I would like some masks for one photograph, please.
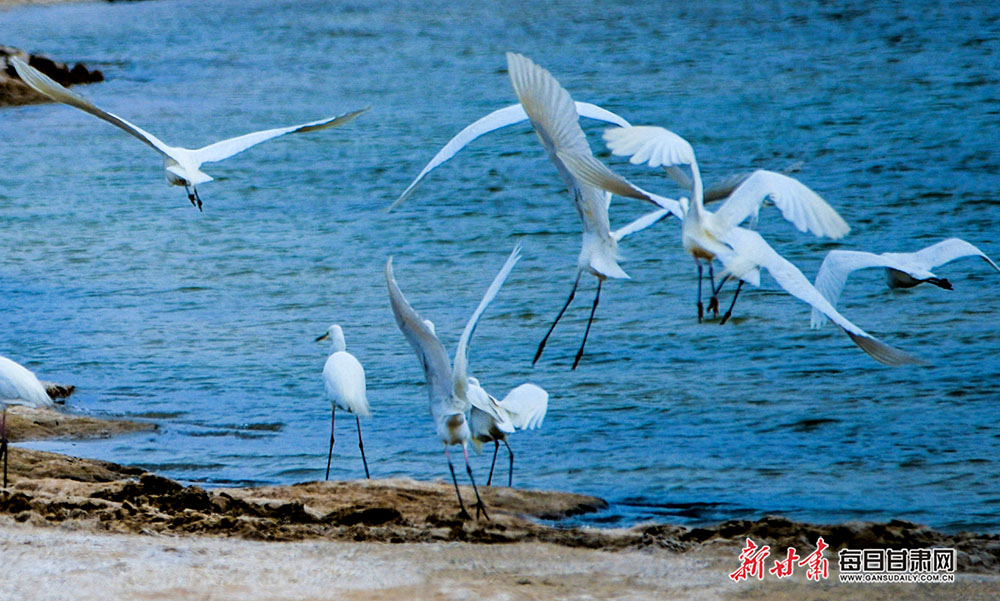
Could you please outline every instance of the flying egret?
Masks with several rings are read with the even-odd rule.
[[[323,378],[326,394],[331,403],[331,431],[329,452],[325,479],[328,481],[334,443],[335,412],[338,407],[355,415],[359,441],[359,446],[367,479],[370,477],[364,450],[360,421],[361,416],[370,417],[369,404],[366,395],[366,383],[364,369],[358,360],[351,354],[346,351],[346,344],[342,328],[334,323],[316,341],[331,339],[331,352],[324,366]]]
[[[581,346],[575,357],[572,368],[576,368],[582,356],[599,298],[602,282],[608,278],[629,278],[617,263],[617,239],[610,230],[608,211],[612,193],[652,202],[658,209],[622,228],[626,236],[639,230],[638,224],[651,225],[669,213],[681,215],[676,201],[656,196],[638,188],[612,172],[594,157],[578,122],[580,115],[622,126],[629,125],[623,118],[596,105],[573,101],[550,73],[519,54],[507,53],[508,70],[520,103],[495,111],[466,127],[440,150],[388,210],[393,209],[409,197],[417,186],[430,171],[448,160],[468,144],[483,134],[526,120],[530,121],[573,197],[584,231],[576,279],[569,298],[540,344],[532,363],[539,359],[551,333],[573,298],[581,275],[585,270],[598,278],[598,289]],[[574,174],[574,169],[587,169],[596,183],[583,185]]]
[[[169,146],[150,133],[114,114],[105,111],[76,93],[72,92],[17,57],[12,57],[11,63],[23,81],[34,89],[58,102],[72,106],[117,126],[154,149],[162,156],[167,180],[171,185],[185,186],[190,202],[201,210],[202,203],[196,186],[214,179],[200,170],[201,164],[220,161],[233,156],[257,144],[285,134],[307,132],[338,126],[349,122],[369,108],[357,110],[334,117],[293,126],[260,131],[225,140],[197,149],[191,149]]]
[[[442,344],[435,334],[433,326],[416,312],[402,294],[394,277],[391,257],[386,261],[385,273],[391,306],[397,325],[409,342],[420,360],[428,387],[431,415],[434,420],[437,433],[443,444],[463,518],[470,519],[461,497],[449,451],[449,445],[462,445],[467,473],[473,486],[477,501],[477,519],[480,512],[489,519],[475,483],[468,457],[468,445],[471,434],[466,414],[471,407],[467,366],[467,355],[469,343],[479,320],[489,304],[497,294],[520,257],[520,246],[517,244],[496,276],[463,330],[452,365]]]
[[[24,405],[34,407],[53,407],[53,402],[45,388],[31,371],[18,363],[4,356],[0,356],[0,405],[2,405],[2,416],[0,416],[0,454],[3,458],[3,487],[7,488],[8,478],[8,443],[6,429],[7,405]]]
[[[629,279],[618,263],[617,239],[610,230],[608,211],[612,194],[644,199],[663,208],[655,214],[664,215],[662,209],[680,214],[676,202],[668,199],[655,199],[611,171],[594,157],[579,122],[579,117],[570,95],[549,72],[522,55],[508,52],[507,57],[509,75],[516,94],[550,159],[555,165],[572,197],[583,227],[582,249],[578,257],[577,273],[570,295],[539,345],[532,363],[539,359],[552,332],[573,299],[582,274],[589,273],[599,281],[582,342],[572,365],[574,370],[581,360],[599,300],[601,288],[606,279]],[[585,182],[576,174],[584,169],[590,178]]]
[[[843,330],[857,346],[879,362],[892,366],[925,363],[904,352],[878,340],[841,315],[833,306],[808,280],[797,267],[779,254],[755,231],[734,226],[724,237],[725,247],[716,247],[716,255],[723,263],[726,275],[731,275],[754,286],[760,286],[760,270],[764,267],[786,292],[810,305],[825,315]]]
[[[923,283],[929,283],[948,290],[954,289],[948,279],[938,277],[930,270],[963,257],[978,256],[1000,273],[1000,267],[974,245],[957,238],[950,238],[912,253],[888,253],[877,254],[860,251],[834,250],[827,254],[816,276],[815,286],[832,305],[836,305],[850,273],[856,270],[875,267],[885,268],[887,284],[891,288],[910,288]],[[816,328],[826,323],[826,317],[814,308],[811,318],[811,327]]]
[[[685,251],[693,257],[698,271],[698,291],[697,306],[699,323],[703,319],[704,309],[702,301],[702,259],[708,262],[712,296],[708,308],[718,314],[717,289],[715,285],[713,261],[721,241],[730,230],[749,218],[756,216],[763,201],[769,197],[781,211],[783,216],[803,232],[808,231],[817,236],[840,238],[847,234],[850,228],[837,212],[816,193],[796,179],[773,171],[756,170],[731,191],[727,199],[714,213],[706,210],[702,179],[692,146],[680,136],[662,127],[650,126],[633,126],[608,129],[603,135],[608,148],[617,156],[629,156],[632,164],[648,163],[650,167],[664,167],[673,177],[678,165],[688,165],[691,171],[691,200],[684,205],[682,223],[682,241]],[[733,299],[733,305],[742,285],[742,279]],[[581,177],[591,178],[581,171]]]
[[[501,402],[484,390],[476,378],[469,377],[469,398],[472,405],[469,417],[471,432],[471,439],[476,452],[481,452],[482,444],[493,441],[495,447],[489,475],[486,485],[490,487],[494,470],[500,442],[504,442],[509,454],[508,488],[512,486],[512,478],[514,455],[506,437],[516,430],[535,429],[542,425],[548,407],[548,393],[536,384],[526,383],[512,389]]]

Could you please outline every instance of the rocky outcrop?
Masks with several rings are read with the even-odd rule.
[[[36,92],[21,81],[10,62],[11,57],[17,56],[64,86],[92,83],[104,80],[103,72],[96,69],[90,70],[79,62],[71,67],[64,63],[55,61],[43,56],[31,54],[16,48],[0,45],[0,106],[10,106],[51,102],[47,97]]]

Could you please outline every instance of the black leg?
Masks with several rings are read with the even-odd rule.
[[[477,501],[476,507],[478,520],[480,513],[488,520],[490,519],[486,511],[485,505],[482,500],[478,491],[478,489],[475,483],[468,457],[467,448],[463,444],[463,452],[465,457],[466,469],[475,493]]]
[[[707,310],[713,312],[715,317],[718,317],[718,310],[719,306],[714,278],[714,262],[709,260],[710,287],[711,285],[712,295],[709,302]]]
[[[6,415],[7,409],[5,404],[0,421],[0,454],[3,458],[3,488],[6,489],[8,485],[8,446],[6,430]]]
[[[356,416],[357,427],[358,429],[359,447],[363,461],[366,475],[366,479],[370,479],[370,475],[365,456],[360,424],[360,420],[358,416]]]
[[[497,456],[499,447],[499,442],[496,440],[494,440],[495,444],[495,449],[492,461],[488,479],[486,485],[488,488],[491,484],[492,478],[494,471]]]
[[[332,404],[331,431],[329,450],[328,461],[325,480],[329,480],[329,474],[332,457],[332,451],[334,444],[334,435],[335,415],[335,411],[336,405]]]
[[[583,355],[584,349],[589,333],[599,300],[600,293],[603,280],[598,279],[598,283],[597,292],[594,300],[582,343],[576,355],[574,362],[572,366],[572,370],[575,370]]]
[[[467,512],[458,487],[456,475],[450,458],[450,454],[447,446],[445,446],[445,451],[447,460],[460,506],[460,519],[471,519],[471,515]]]
[[[200,196],[198,193],[197,189],[193,187],[192,189],[194,193],[194,195],[197,205],[197,207],[200,212],[203,211],[202,206],[202,199],[201,201]]]
[[[703,269],[701,263],[696,258],[696,261],[698,272],[697,306],[698,321],[700,324],[703,320],[704,307],[702,301],[702,279]]]
[[[731,317],[732,311],[743,284],[743,280],[740,280],[730,306],[720,322],[720,325],[725,324],[727,320]]]
[[[540,357],[543,351],[548,339],[555,327],[574,298],[575,294],[582,272],[578,272],[577,276],[571,291],[570,295],[543,339],[540,343],[531,365],[534,366],[537,361]]]
[[[509,470],[508,487],[511,488],[512,486],[512,475],[513,471],[514,455],[510,446],[506,439],[504,439],[504,443],[509,453]]]
[[[717,287],[713,291],[713,296],[718,295],[721,291],[722,288],[731,276],[727,273],[720,281]]]

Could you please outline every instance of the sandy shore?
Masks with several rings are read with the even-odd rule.
[[[346,482],[308,482],[290,486],[209,490],[183,485],[136,468],[12,447],[10,488],[0,492],[0,556],[7,574],[0,598],[25,599],[582,599],[996,599],[1000,586],[1000,535],[947,534],[907,522],[816,525],[797,523],[778,517],[732,521],[702,529],[650,523],[625,529],[559,528],[540,521],[595,510],[604,504],[600,499],[567,493],[494,488],[484,492],[491,520],[461,520],[450,483],[401,479]],[[836,582],[836,548],[847,545],[852,548],[945,546],[959,549],[957,582],[949,584],[848,585]],[[820,534],[831,544],[831,578],[821,583],[808,582],[800,569],[790,580],[731,581],[745,536],[778,549],[791,545],[809,549]]]

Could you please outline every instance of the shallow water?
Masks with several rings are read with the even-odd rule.
[[[875,271],[853,275],[840,306],[858,325],[934,365],[892,369],[876,364],[833,327],[810,331],[808,307],[778,292],[772,279],[742,295],[732,324],[695,323],[696,269],[680,249],[677,225],[668,221],[622,244],[623,266],[634,279],[606,284],[581,368],[569,370],[586,321],[595,283],[588,278],[537,367],[529,365],[536,345],[570,289],[579,245],[579,223],[557,174],[526,124],[482,139],[430,177],[400,210],[383,212],[442,143],[473,119],[516,100],[505,72],[504,50],[519,50],[552,71],[577,100],[596,102],[637,123],[664,124],[693,142],[707,181],[738,170],[803,162],[797,176],[838,208],[854,229],[841,243],[805,237],[769,209],[761,227],[768,239],[811,277],[829,248],[910,251],[949,236],[962,236],[998,257],[1000,82],[1000,7],[990,2],[845,4],[713,2],[690,8],[632,3],[498,4],[161,1],[13,9],[0,14],[1,42],[104,69],[108,82],[80,89],[88,98],[178,145],[198,146],[251,130],[307,121],[364,106],[373,109],[346,127],[279,139],[206,169],[217,180],[201,187],[206,212],[194,211],[180,189],[165,186],[158,158],[129,136],[78,111],[51,105],[2,110],[0,129],[4,167],[0,175],[0,353],[24,362],[46,379],[77,384],[74,409],[156,421],[160,432],[93,442],[44,442],[30,446],[144,466],[181,480],[209,485],[288,483],[323,477],[330,412],[319,377],[328,347],[312,341],[333,321],[343,324],[349,349],[365,364],[374,417],[363,425],[372,475],[446,478],[447,470],[427,412],[422,372],[390,315],[382,268],[391,253],[400,286],[450,350],[493,275],[517,240],[524,244],[524,258],[476,331],[470,368],[496,396],[528,379],[552,394],[543,429],[514,436],[515,485],[593,493],[613,502],[593,523],[626,524],[647,519],[693,522],[776,513],[813,521],[906,518],[946,529],[1000,530],[1000,430],[995,426],[1000,389],[1000,278],[977,259],[966,259],[939,270],[956,288],[889,291]],[[332,478],[355,478],[362,473],[352,423],[341,414]],[[677,195],[661,174],[627,165],[600,152],[615,168],[648,186]],[[618,225],[647,209],[633,201],[615,200],[611,220]],[[481,480],[489,466],[487,454],[473,460]],[[601,126],[585,124],[597,151]]]

